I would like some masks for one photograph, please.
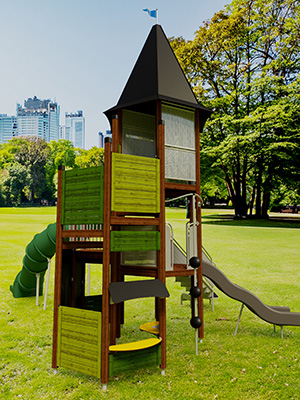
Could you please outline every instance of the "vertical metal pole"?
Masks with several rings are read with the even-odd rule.
[[[244,303],[242,303],[242,304],[239,315],[237,323],[234,334],[235,336],[237,333],[238,328],[242,313],[244,307]]]
[[[48,266],[47,277],[45,288],[44,303],[43,309],[45,310],[46,309],[47,301],[48,292],[50,277],[51,261],[51,259],[49,258],[47,258],[48,262]]]
[[[37,273],[36,276],[36,306],[40,305],[39,304],[39,291],[40,277],[40,273]]]

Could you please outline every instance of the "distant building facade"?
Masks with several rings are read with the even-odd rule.
[[[6,114],[0,114],[0,144],[8,141],[14,137],[20,137],[35,136],[43,139],[47,142],[54,141],[61,139],[65,139],[71,141],[75,147],[85,149],[85,118],[82,110],[72,113],[65,113],[65,125],[59,125],[60,115],[60,106],[55,102],[49,99],[40,100],[35,96],[24,101],[24,107],[17,103],[16,116],[9,116]],[[111,133],[109,130],[106,134]]]
[[[65,113],[65,125],[60,127],[60,135],[59,135],[61,139],[65,139],[71,141],[75,147],[79,147],[80,148],[85,149],[85,118],[82,110],[79,110],[75,113]]]
[[[58,104],[48,99],[46,100],[41,100],[34,96],[33,98],[29,98],[24,101],[24,108],[19,103],[17,106],[17,113],[16,117],[17,121],[17,136],[21,137],[32,136],[36,136],[46,140],[46,142],[55,141],[59,140],[59,124],[60,108]]]
[[[6,114],[0,114],[0,143],[4,143],[17,136],[17,120],[15,116],[9,116]]]
[[[112,138],[112,134],[111,130],[106,130],[106,131],[105,135],[103,132],[98,132],[98,147],[100,148],[104,148],[104,141],[106,137],[108,137]]]

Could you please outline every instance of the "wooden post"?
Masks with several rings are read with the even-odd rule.
[[[110,313],[110,328],[111,326],[110,335],[110,345],[116,344],[116,338],[118,333],[117,330],[117,323],[118,311],[119,305],[114,304],[109,308],[111,308]],[[112,115],[112,152],[117,153],[119,148],[120,143],[119,132],[119,120],[118,115]],[[119,258],[117,254],[113,254],[111,257],[111,282],[117,282],[119,269],[120,267],[118,264]],[[114,216],[117,214],[113,211],[110,215]]]
[[[62,195],[62,178],[64,169],[64,166],[58,166],[58,178],[57,201],[57,210],[56,233],[56,250],[55,273],[54,306],[53,329],[53,337],[52,360],[52,368],[57,368],[57,349],[58,327],[58,308],[61,303],[62,267],[62,232],[61,217]]]
[[[118,304],[112,304],[110,307],[110,345],[112,345],[116,344],[117,330],[117,318],[118,314],[117,312],[118,308]],[[112,253],[111,256],[111,282],[117,282],[118,280],[118,254],[116,253]]]
[[[112,125],[111,123],[112,131],[112,152],[118,152],[119,138],[119,122],[118,115],[113,115],[112,120]]]
[[[101,380],[103,384],[108,383],[109,377],[109,299],[109,292],[110,260],[110,236],[111,202],[111,138],[105,138],[105,151],[104,174],[104,210],[103,233],[103,267],[102,290],[102,316],[101,349]]]
[[[201,203],[199,198],[196,198],[196,219],[199,223],[197,230],[197,245],[198,255],[201,261],[200,266],[197,271],[197,275],[198,285],[201,289],[201,295],[198,300],[198,316],[201,318],[202,324],[199,330],[199,338],[203,339],[204,335],[204,331],[203,308],[203,292],[202,263],[202,242],[201,219]],[[200,131],[199,110],[195,110],[195,144],[196,152],[195,156],[196,160],[196,193],[201,197],[201,189],[200,166]]]
[[[158,269],[157,274],[159,279],[164,283],[166,282],[165,254],[165,161],[164,138],[164,121],[160,120],[158,123],[158,154],[160,161],[160,214],[159,218],[160,242],[160,248],[158,260]],[[165,371],[166,365],[166,299],[158,299],[159,330],[162,339],[161,348],[161,364],[160,368]]]

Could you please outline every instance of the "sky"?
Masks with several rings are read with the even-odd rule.
[[[41,99],[53,99],[60,105],[60,123],[64,124],[65,112],[75,112],[82,109],[86,120],[86,148],[98,145],[98,132],[110,129],[109,123],[103,112],[116,105],[147,37],[156,20],[143,11],[146,7],[150,10],[158,9],[158,22],[162,27],[167,37],[180,36],[188,40],[193,39],[194,34],[202,23],[227,5],[231,0],[126,0],[52,0],[47,2],[39,0],[0,0],[0,114],[15,115],[17,102],[24,106],[24,100],[36,96]]]

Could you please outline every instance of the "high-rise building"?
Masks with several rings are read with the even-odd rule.
[[[62,138],[69,140],[73,143],[75,147],[78,147],[84,149],[85,147],[85,119],[83,115],[83,111],[80,110],[75,113],[65,113],[65,128],[62,127],[62,133],[64,129],[64,137]]]
[[[3,143],[8,141],[14,137],[17,136],[17,120],[15,116],[7,116],[7,114],[0,114],[0,143]]]
[[[104,148],[104,142],[106,137],[108,137],[112,138],[112,134],[111,130],[106,130],[106,132],[104,135],[103,132],[98,132],[98,147],[100,148]]]
[[[24,101],[24,108],[19,103],[17,106],[17,131],[19,137],[33,136],[37,136],[44,139],[48,142],[59,139],[59,120],[60,108],[58,104],[48,99],[46,100],[41,100],[34,96],[33,98],[29,98]]]

